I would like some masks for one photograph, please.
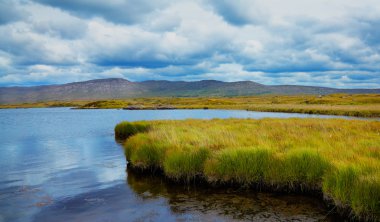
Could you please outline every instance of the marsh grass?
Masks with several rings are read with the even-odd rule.
[[[163,168],[166,175],[177,180],[184,179],[185,181],[189,181],[203,174],[204,165],[206,160],[209,156],[210,150],[205,148],[198,148],[194,149],[190,146],[188,149],[178,150],[173,150],[168,153],[163,164]]]
[[[148,124],[141,122],[143,123],[136,123],[138,122],[133,123],[127,122],[122,122],[118,124],[117,124],[114,131],[115,131],[115,137],[119,139],[126,139],[131,136],[140,132],[143,132],[148,130],[149,126]]]
[[[204,172],[206,176],[210,182],[215,182],[219,181],[224,182],[233,182],[241,183],[245,185],[249,185],[251,183],[261,183],[269,177],[268,173],[273,165],[272,164],[275,158],[273,152],[267,149],[245,147],[241,147],[243,148],[225,149],[220,151],[215,154],[214,158],[209,160],[205,168]]]
[[[291,150],[284,155],[283,159],[279,161],[279,168],[275,170],[282,173],[278,177],[282,183],[297,184],[303,184],[307,187],[320,186],[324,173],[330,168],[328,161],[321,155],[317,151],[313,150],[305,149],[295,149]],[[276,177],[272,179],[276,182]]]
[[[346,164],[338,167],[330,173],[326,174],[323,186],[324,192],[328,193],[340,207],[351,207],[362,219],[375,220],[380,218],[380,176],[379,174],[380,170],[373,167]]]
[[[325,196],[330,197],[336,205],[343,209],[351,209],[354,216],[365,218],[379,219],[380,205],[380,122],[376,121],[329,119],[264,119],[260,120],[244,119],[216,119],[212,120],[153,121],[145,122],[124,122],[115,127],[115,135],[126,138],[124,146],[127,160],[135,167],[142,169],[160,169],[168,177],[175,180],[191,181],[197,178],[202,178],[212,184],[234,183],[244,186],[276,187],[288,191],[323,192]]]

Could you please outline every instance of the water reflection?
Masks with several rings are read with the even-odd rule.
[[[254,220],[285,221],[337,221],[331,215],[326,216],[327,212],[322,203],[314,198],[294,195],[280,195],[265,193],[259,193],[248,190],[231,189],[222,188],[218,189],[209,187],[190,186],[178,185],[170,183],[158,176],[150,175],[143,175],[127,169],[126,184],[122,184],[96,191],[80,194],[55,203],[45,208],[35,216],[34,221],[53,221],[57,222],[64,221],[250,221]]]
[[[326,216],[326,209],[323,203],[315,198],[306,196],[277,194],[269,193],[255,192],[251,190],[234,188],[216,188],[203,185],[190,185],[190,186],[174,184],[164,179],[160,176],[141,174],[130,169],[127,169],[128,174],[127,181],[130,188],[142,199],[153,199],[163,197],[167,198],[171,212],[175,215],[194,214],[203,219],[205,218],[223,220],[242,220],[246,221],[259,220],[282,221],[286,220],[297,221],[333,221],[335,218],[331,215]]]

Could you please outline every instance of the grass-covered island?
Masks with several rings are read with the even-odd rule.
[[[337,211],[351,218],[367,220],[380,220],[380,121],[326,119],[264,119],[260,120],[246,119],[215,119],[213,120],[179,120],[127,122],[122,122],[115,127],[115,135],[117,139],[125,140],[124,144],[126,157],[132,168],[146,171],[161,172],[168,178],[174,181],[188,182],[199,181],[207,182],[211,185],[234,185],[262,190],[285,192],[302,192],[323,194],[324,199],[328,202],[334,204]]]

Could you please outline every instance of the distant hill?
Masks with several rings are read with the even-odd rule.
[[[362,93],[380,93],[380,89],[341,89],[322,87],[287,85],[274,85],[276,86],[265,85],[250,81],[226,82],[211,80],[206,80],[190,82],[180,81],[153,81],[133,82],[119,78],[111,78],[107,79],[101,79],[57,85],[38,86],[28,87],[0,87],[0,104],[48,101],[86,100],[105,99],[134,98],[135,97],[155,97],[170,96],[187,97],[210,96],[240,96],[249,95],[272,94],[322,94],[345,93],[355,94]]]

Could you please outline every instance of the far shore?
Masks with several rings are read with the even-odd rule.
[[[137,110],[157,110],[180,109],[223,109],[272,112],[297,113],[348,116],[372,118],[370,117],[380,117],[380,94],[332,94],[330,95],[266,95],[254,96],[232,97],[163,97],[141,98],[113,99],[107,99],[92,101],[51,101],[30,103],[14,104],[0,104],[0,109],[11,108],[40,108],[71,107],[75,109],[114,109]]]

